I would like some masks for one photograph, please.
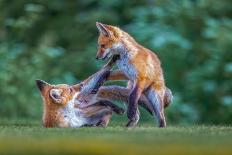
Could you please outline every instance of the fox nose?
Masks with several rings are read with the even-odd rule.
[[[100,59],[98,58],[100,57],[96,56],[96,60]]]

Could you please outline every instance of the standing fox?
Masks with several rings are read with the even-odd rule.
[[[166,123],[164,113],[164,107],[171,102],[172,98],[171,92],[165,85],[163,73],[160,62],[156,54],[144,47],[139,44],[127,33],[123,31],[117,27],[96,22],[96,25],[100,33],[98,40],[98,44],[99,46],[97,54],[96,59],[107,59],[116,55],[120,57],[116,62],[118,67],[125,75],[129,80],[129,85],[131,85],[131,91],[129,97],[129,103],[127,111],[127,116],[129,120],[126,126],[131,127],[136,125],[139,119],[138,105],[138,101],[141,95],[144,94],[152,105],[155,113],[158,119],[159,127],[165,127]],[[168,99],[170,101],[165,101]]]

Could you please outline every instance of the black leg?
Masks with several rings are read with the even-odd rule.
[[[129,97],[129,103],[127,111],[127,116],[129,120],[126,126],[128,127],[132,127],[136,125],[139,119],[138,105],[138,101],[142,93],[143,89],[139,88],[139,87],[137,84],[133,89]]]
[[[137,108],[138,108],[137,101],[138,103],[137,95],[138,97],[137,91],[138,93],[138,87],[136,86],[132,91],[129,97],[129,103],[127,113],[127,115],[129,119],[133,119],[135,117]]]
[[[113,103],[107,100],[101,100],[99,101],[93,105],[99,106],[97,105],[102,106],[107,106],[111,108],[112,110],[113,111],[118,114],[124,114],[125,112],[126,111],[122,108],[121,108]]]
[[[96,79],[95,83],[96,81],[95,85],[91,91],[91,94],[96,94],[101,86],[103,85],[106,80],[109,76],[110,75],[110,71],[108,69],[107,71],[103,71],[103,73],[98,73],[101,75],[97,75]]]

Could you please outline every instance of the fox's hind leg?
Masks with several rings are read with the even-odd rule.
[[[150,102],[151,102],[154,109],[155,115],[158,121],[159,127],[166,127],[166,122],[164,112],[163,97],[164,92],[160,91],[158,91],[154,89],[152,87],[148,89],[145,94],[146,94],[147,97]]]
[[[108,124],[112,115],[112,111],[111,113],[110,111],[102,115],[101,119],[100,120],[96,125],[98,127],[107,127]]]
[[[104,109],[98,112],[97,112],[96,116],[100,117],[100,119],[96,125],[97,126],[106,127],[108,124],[113,112],[114,112],[121,115],[125,113],[124,109],[121,108],[114,104],[110,101],[106,100],[101,100],[99,101],[93,105],[96,106],[100,106],[105,107]]]
[[[99,106],[103,106],[108,107],[114,112],[117,114],[120,114],[121,115],[125,113],[125,110],[122,108],[118,106],[110,101],[106,100],[101,100],[96,103],[92,105]]]

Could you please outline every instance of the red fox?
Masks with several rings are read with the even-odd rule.
[[[131,86],[131,91],[129,97],[129,103],[127,111],[127,116],[129,120],[126,126],[131,127],[136,125],[139,119],[138,105],[138,101],[141,95],[144,94],[152,104],[155,113],[158,119],[159,127],[165,127],[166,123],[164,113],[164,107],[171,102],[172,98],[171,92],[167,87],[166,89],[163,73],[161,66],[160,61],[155,53],[137,43],[130,35],[117,27],[109,25],[104,24],[97,22],[96,25],[100,33],[98,40],[98,44],[99,46],[97,54],[96,59],[107,59],[111,57],[116,55],[120,58],[116,62],[118,67],[125,75],[129,79],[129,83]]]
[[[44,81],[40,80],[36,80],[37,85],[41,93],[44,103],[43,126],[46,127],[70,127],[93,126],[107,126],[110,119],[113,111],[118,114],[123,114],[125,110],[115,105],[109,101],[105,101],[101,100],[91,104],[79,108],[75,107],[75,96],[78,94],[79,86],[77,85],[70,86],[66,84],[52,85]]]
[[[106,86],[99,89],[98,93],[91,91],[100,86],[96,83],[102,83],[103,77],[108,74],[105,69],[104,71],[100,71],[89,78],[80,84],[70,86],[66,84],[52,85],[44,81],[40,80],[36,80],[37,87],[39,88],[44,103],[43,124],[44,127],[70,127],[93,126],[101,126],[106,127],[112,115],[112,111],[118,114],[123,114],[124,110],[110,102],[113,100],[117,100],[121,101],[128,102],[129,90],[125,88],[121,87],[114,87]],[[152,109],[149,105],[148,100],[144,97],[140,97],[139,104],[141,105],[151,113]],[[117,74],[112,74],[108,79],[114,78],[118,76]],[[84,98],[89,99],[83,102]]]

